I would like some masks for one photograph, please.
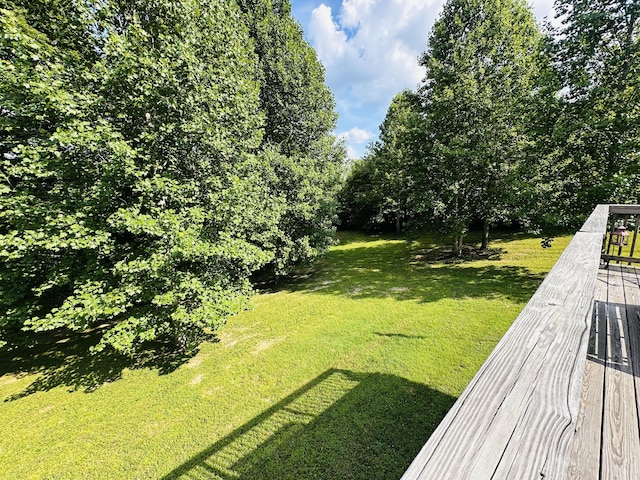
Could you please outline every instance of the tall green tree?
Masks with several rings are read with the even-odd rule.
[[[311,238],[328,243],[340,152],[326,136],[314,138],[297,157],[264,143],[266,114],[261,97],[263,76],[244,14],[235,2],[219,0],[113,0],[95,1],[16,0],[2,10],[0,42],[0,136],[2,184],[0,192],[0,344],[9,342],[11,331],[65,328],[79,330],[106,324],[98,350],[108,346],[129,354],[148,340],[170,340],[179,347],[192,345],[245,305],[250,290],[249,276],[275,262],[285,270],[301,257],[282,244],[318,251]],[[303,235],[287,226],[300,218],[306,222]]]
[[[247,274],[270,259],[271,254],[256,247],[251,236],[277,223],[263,214],[271,205],[266,188],[248,180],[253,176],[249,151],[260,143],[258,89],[246,30],[239,28],[240,10],[223,2],[141,2],[100,2],[100,4],[33,2],[3,12],[2,77],[4,158],[2,168],[6,179],[0,200],[3,251],[2,294],[3,317],[11,326],[42,330],[65,327],[78,331],[103,322],[112,322],[97,349],[108,345],[128,353],[142,341],[169,338],[182,347],[192,342],[208,327],[213,328],[242,305],[249,289]],[[45,25],[51,15],[78,19],[73,28],[40,32],[28,24]]]
[[[274,195],[283,195],[286,200],[281,218],[276,257],[271,265],[276,275],[286,274],[297,263],[311,260],[326,249],[332,241],[336,211],[336,197],[345,150],[332,134],[337,118],[333,96],[324,81],[324,70],[313,49],[305,40],[301,27],[293,17],[289,0],[238,0],[257,54],[260,80],[260,107],[265,116],[264,134],[262,146],[273,163],[277,180],[272,186]]]
[[[561,193],[560,204],[564,206],[563,213],[567,220],[586,216],[597,203],[640,201],[639,175],[640,127],[640,99],[638,91],[640,79],[640,5],[637,1],[614,0],[555,0],[556,14],[562,25],[553,32],[556,38],[555,61],[562,82],[560,94],[563,110],[554,119],[551,141],[557,153],[554,176],[555,189]]]
[[[301,27],[291,14],[290,0],[239,0],[258,57],[261,80],[260,96],[261,108],[265,114],[265,129],[264,142],[275,145],[286,155],[307,154],[313,147],[314,142],[321,140],[335,127],[337,117],[333,95],[324,82],[324,68],[318,59],[315,51],[305,40]]]
[[[416,191],[413,170],[416,159],[421,157],[425,124],[418,94],[409,90],[403,90],[393,98],[380,129],[379,140],[369,146],[367,155],[353,166],[345,182],[340,196],[343,208],[342,219],[346,225],[360,227],[378,225],[382,227],[390,221],[394,223],[396,232],[401,232],[404,223],[413,216],[409,206],[418,202],[418,198],[423,194]]]
[[[534,80],[534,88],[523,116],[527,121],[525,126],[527,141],[523,149],[524,157],[517,166],[513,191],[517,210],[517,218],[525,227],[536,230],[549,226],[566,226],[570,224],[564,214],[566,209],[563,203],[563,192],[560,186],[560,170],[563,164],[562,151],[554,135],[557,120],[563,111],[564,103],[559,94],[562,89],[561,76],[554,62],[555,49],[553,37],[547,33],[543,37],[537,64],[539,66],[538,75]]]
[[[524,0],[449,0],[431,33],[428,50],[421,57],[421,64],[426,67],[426,79],[421,89],[427,121],[426,140],[430,153],[418,169],[421,190],[431,192],[435,214],[454,239],[454,252],[460,253],[464,236],[473,220],[480,219],[484,224],[483,247],[487,246],[490,225],[510,216],[514,210],[513,188],[516,168],[528,139],[525,130],[527,106],[534,88],[534,79],[538,74],[538,51],[541,37],[532,13]]]
[[[411,217],[410,204],[416,201],[415,196],[421,194],[416,191],[415,183],[411,173],[416,158],[421,158],[422,138],[425,127],[424,118],[422,114],[419,97],[413,91],[403,90],[394,97],[381,126],[379,140],[372,146],[372,154],[378,159],[377,182],[381,191],[382,202],[381,206],[385,214],[390,214],[395,218],[396,232],[400,232],[405,221]]]

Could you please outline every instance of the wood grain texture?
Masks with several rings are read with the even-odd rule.
[[[611,479],[632,479],[640,477],[640,438],[638,434],[638,418],[635,397],[634,379],[629,356],[629,333],[622,272],[620,268],[610,267],[608,281],[609,285],[607,306],[608,318],[607,352],[605,367],[605,381],[602,434],[601,478],[606,480]]]
[[[610,209],[609,205],[602,204],[596,206],[596,207],[584,224],[580,230],[582,232],[597,233],[604,234],[606,230],[608,217]]]
[[[429,479],[540,478],[550,472],[564,474],[579,408],[580,391],[589,334],[596,274],[598,270],[602,232],[578,232],[572,241],[529,302],[405,473],[403,479]]]
[[[639,425],[638,438],[640,438],[640,272],[636,269],[634,269],[635,276],[627,278],[625,275],[625,289],[625,296],[627,304],[627,316],[629,331],[630,356],[635,388],[635,402],[636,414]],[[640,480],[640,472],[636,472],[634,480]]]
[[[601,444],[605,362],[606,356],[607,322],[606,302],[607,294],[607,270],[599,270],[595,296],[596,301],[594,307],[587,356],[581,390],[581,400],[579,413],[575,425],[575,430],[567,473],[567,480],[598,480],[600,476],[600,458]]]
[[[631,274],[625,276],[625,298],[627,306],[627,318],[629,330],[630,360],[635,387],[636,403],[636,411],[638,416],[639,430],[638,435],[640,438],[640,272],[636,267]]]

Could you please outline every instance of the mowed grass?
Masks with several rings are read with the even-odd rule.
[[[342,233],[337,244],[309,276],[254,297],[253,309],[231,319],[214,342],[205,343],[192,357],[142,356],[134,361],[107,355],[93,356],[83,353],[97,338],[91,332],[76,341],[54,336],[47,344],[0,356],[0,478],[92,479],[205,478],[234,479],[398,479],[520,311],[571,238],[558,236],[550,249],[542,249],[539,239],[513,234],[492,241],[493,255],[451,263],[437,261],[443,247],[429,237],[417,241]]]

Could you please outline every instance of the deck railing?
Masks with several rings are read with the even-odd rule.
[[[606,236],[603,245],[602,259],[608,264],[612,261],[619,263],[640,263],[640,254],[636,253],[636,242],[640,226],[640,205],[609,205],[609,211]]]
[[[581,389],[593,311],[596,280],[601,261],[639,261],[634,256],[640,206],[598,205],[581,229],[576,234],[534,295],[432,435],[403,476],[402,480],[429,479],[568,479],[567,471],[579,410]],[[634,232],[630,242],[622,240],[622,250],[611,240],[612,228],[625,224]]]

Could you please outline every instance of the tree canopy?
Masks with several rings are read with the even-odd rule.
[[[383,211],[387,191],[406,199],[405,212],[413,218],[411,224],[435,227],[452,236],[454,251],[459,254],[463,238],[471,225],[484,224],[483,247],[487,247],[489,226],[512,221],[529,227],[572,226],[583,221],[597,203],[640,202],[638,155],[640,138],[638,83],[640,72],[640,4],[619,0],[557,0],[555,4],[558,28],[539,29],[525,0],[448,0],[434,26],[420,64],[426,68],[425,79],[415,93],[419,99],[415,117],[403,119],[397,115],[395,99],[381,128],[380,139],[351,173],[342,192],[343,203],[365,214],[351,216],[351,222],[366,221]],[[390,116],[402,125],[403,137],[385,135]],[[389,191],[389,179],[397,182]]]
[[[556,190],[561,192],[559,213],[567,223],[576,212],[583,216],[598,203],[631,203],[640,201],[639,179],[640,115],[638,87],[640,79],[640,5],[636,2],[617,0],[573,1],[558,0],[556,4],[557,14],[562,23],[554,33],[557,39],[554,45],[553,57],[561,86],[561,108],[553,119],[553,131],[548,140],[558,157],[549,182],[556,185]]]
[[[181,349],[194,344],[244,306],[251,291],[250,275],[272,265],[283,275],[297,263],[312,258],[328,246],[342,149],[329,134],[335,121],[332,96],[324,85],[322,68],[289,13],[288,2],[275,2],[260,15],[227,0],[135,1],[108,0],[96,2],[11,1],[1,14],[0,57],[0,131],[2,184],[0,194],[0,343],[8,344],[19,329],[48,330],[62,327],[77,331],[102,324],[104,333],[96,349],[108,347],[130,354],[144,342],[170,340]],[[287,125],[276,117],[266,98],[300,114]],[[272,35],[288,46],[279,59],[259,41]],[[251,28],[265,23],[263,38]],[[291,73],[292,79],[265,72]],[[307,80],[307,88],[300,87],[300,75]],[[296,100],[313,96],[306,104]]]
[[[343,187],[341,195],[343,223],[348,226],[360,226],[365,225],[369,228],[384,228],[391,223],[395,225],[396,232],[400,232],[403,224],[412,219],[414,206],[419,200],[416,195],[421,197],[414,183],[413,169],[414,159],[419,158],[424,128],[424,121],[419,96],[409,90],[403,90],[393,98],[380,129],[379,140],[370,146],[366,157],[355,164]]]
[[[540,69],[538,60],[542,39],[532,13],[523,0],[449,0],[432,30],[428,48],[419,63],[426,68],[426,78],[417,93],[405,92],[394,101],[381,128],[380,142],[365,161],[380,163],[381,156],[388,159],[384,165],[386,179],[394,179],[395,183],[388,189],[396,195],[395,203],[415,217],[428,217],[444,231],[454,236],[454,251],[459,253],[464,235],[474,220],[482,220],[485,225],[485,248],[489,226],[514,215],[517,177],[528,141],[526,116]],[[412,114],[402,116],[397,114],[399,97],[407,99],[414,95]],[[375,182],[380,189],[386,182],[381,178]]]
[[[454,251],[459,251],[463,237],[474,218],[479,218],[486,226],[509,217],[514,203],[510,194],[514,191],[514,173],[522,155],[522,148],[526,141],[523,115],[532,92],[535,78],[538,73],[537,58],[540,36],[532,13],[523,0],[450,0],[445,6],[442,16],[435,24],[429,42],[429,48],[422,57],[421,64],[426,67],[426,80],[421,89],[428,126],[429,160],[423,166],[429,174],[423,174],[423,189],[433,192],[435,213],[454,237]]]

